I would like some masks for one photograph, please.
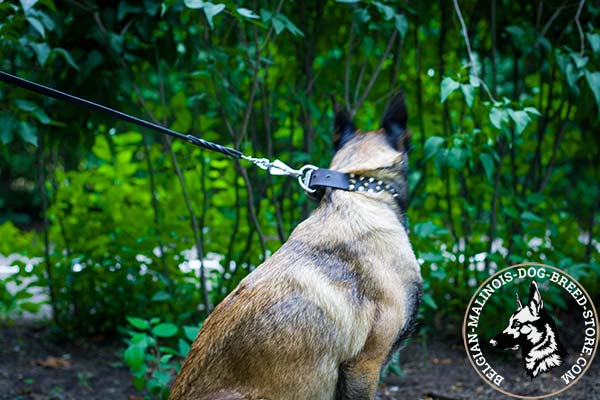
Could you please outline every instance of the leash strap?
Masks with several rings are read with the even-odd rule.
[[[69,103],[87,108],[93,111],[98,111],[118,119],[160,132],[161,133],[184,140],[192,144],[239,159],[243,157],[243,153],[238,150],[220,145],[191,135],[186,135],[147,121],[140,119],[110,108],[79,97],[74,96],[52,88],[0,71],[0,80],[13,85],[50,97]]]
[[[244,155],[241,151],[205,140],[192,135],[180,133],[154,123],[149,122],[82,98],[0,71],[0,80],[27,90],[95,111],[101,112],[117,119],[160,132],[164,134],[184,140],[191,144],[235,158],[250,161],[260,168],[266,170],[272,175],[284,175],[296,178],[301,186],[312,199],[320,199],[326,187],[350,191],[357,191],[378,192],[384,190],[391,192],[396,197],[398,196],[392,187],[372,178],[343,173],[327,169],[321,169],[313,165],[305,165],[297,170],[290,167],[280,160],[271,161],[265,158],[256,158]]]

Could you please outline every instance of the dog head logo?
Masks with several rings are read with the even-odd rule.
[[[490,344],[495,347],[502,350],[510,349],[515,350],[521,349],[526,373],[533,379],[539,375],[563,364],[567,353],[559,337],[559,333],[553,318],[544,308],[544,303],[537,283],[534,279],[530,285],[529,297],[528,302],[524,305],[516,292],[517,308],[509,318],[506,328],[491,339]]]

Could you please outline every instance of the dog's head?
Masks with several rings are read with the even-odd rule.
[[[547,318],[542,318],[547,315],[543,307],[543,301],[537,283],[534,279],[530,285],[529,300],[526,306],[522,304],[517,292],[517,309],[510,317],[507,325],[505,329],[490,340],[490,344],[495,347],[502,350],[511,348],[516,350],[520,347],[530,347],[540,340],[545,330],[544,325]]]
[[[405,210],[408,197],[408,153],[409,136],[407,128],[407,112],[403,93],[399,93],[393,97],[389,103],[383,116],[380,129],[373,131],[363,132],[356,129],[348,113],[336,109],[333,145],[336,152],[331,164],[331,169],[346,173],[353,173],[358,175],[372,177],[390,184],[399,195],[396,199],[401,209]]]

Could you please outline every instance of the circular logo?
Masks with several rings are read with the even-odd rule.
[[[469,360],[481,378],[495,389],[509,396],[528,399],[537,399],[557,394],[573,386],[585,373],[591,364],[598,345],[598,315],[590,297],[581,284],[561,269],[537,263],[525,263],[506,268],[492,275],[477,289],[467,308],[463,324],[463,338]]]

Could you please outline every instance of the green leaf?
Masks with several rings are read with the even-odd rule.
[[[156,302],[162,301],[169,300],[171,297],[169,293],[165,291],[161,290],[155,293],[152,298],[152,301],[158,301]]]
[[[529,211],[523,211],[525,212],[521,213],[521,219],[528,221],[537,222],[544,222],[544,219],[543,219],[539,216]]]
[[[492,180],[492,176],[494,168],[494,163],[493,159],[490,155],[485,153],[480,153],[479,158],[482,164],[487,177],[490,181]]]
[[[46,43],[37,43],[31,42],[30,41],[29,46],[33,49],[37,59],[40,66],[44,66],[50,54],[51,50],[50,46]]]
[[[193,342],[195,339],[200,329],[200,327],[188,326],[184,326],[183,328],[185,336],[189,341]]]
[[[220,13],[225,9],[225,5],[223,4],[214,4],[211,2],[205,2],[202,7],[205,14],[207,20],[211,28],[214,28],[213,18]]]
[[[37,18],[31,17],[27,17],[27,20],[34,29],[39,33],[42,38],[45,38],[45,29],[43,25]]]
[[[159,362],[162,364],[168,363],[168,361],[174,356],[171,354],[167,354],[160,357]]]
[[[395,16],[395,26],[396,28],[399,32],[402,38],[404,38],[405,37],[408,30],[408,23],[406,18],[404,14],[399,14]]]
[[[18,132],[22,139],[27,143],[29,143],[37,147],[38,143],[37,131],[35,127],[25,121],[21,121],[19,124],[19,128]]]
[[[529,106],[527,108],[526,106],[523,110],[528,113],[531,114],[538,116],[540,116],[542,115],[538,109],[537,111],[537,108]]]
[[[170,7],[164,2],[161,3],[161,8],[160,17],[162,18],[168,9]]]
[[[422,297],[423,303],[435,310],[439,309],[438,308],[438,307],[432,296],[428,293],[424,293]]]
[[[70,66],[79,72],[79,68],[71,56],[69,52],[62,48],[55,48],[52,52],[56,54],[57,54],[61,55]]]
[[[576,68],[579,69],[583,68],[587,63],[589,60],[589,58],[585,56],[582,56],[575,52],[572,52],[570,55],[575,64]]]
[[[524,36],[525,34],[525,32],[521,27],[512,25],[514,26],[509,26],[505,28],[506,31],[516,38],[520,38]]]
[[[150,325],[149,325],[148,321],[145,320],[140,318],[134,317],[126,317],[127,321],[135,328],[139,330],[145,330],[149,329]]]
[[[366,9],[356,8],[355,13],[357,22],[360,24],[364,24],[368,22],[371,18],[371,16],[367,10]]]
[[[361,0],[336,0],[336,2],[341,3],[357,3]]]
[[[591,73],[586,71],[585,75],[589,86],[594,96],[600,115],[600,73],[599,71]]]
[[[383,16],[386,21],[389,20],[395,16],[395,13],[393,8],[389,6],[377,1],[373,1],[372,3],[378,10]]]
[[[285,24],[279,19],[277,17],[273,17],[271,20],[276,34],[280,34],[285,28]]]
[[[0,141],[5,145],[11,142],[14,136],[14,130],[17,121],[9,114],[4,113],[0,115]]]
[[[261,8],[260,11],[259,10],[261,20],[265,23],[268,23],[271,19],[273,15],[272,16],[272,12],[264,8]]]
[[[441,85],[441,103],[444,103],[450,94],[459,88],[460,86],[459,82],[457,82],[451,78],[450,77],[446,77],[442,80]]]
[[[459,147],[452,147],[448,152],[447,159],[446,159],[448,166],[457,170],[461,170],[464,166],[465,160],[465,153],[463,149]]]
[[[506,114],[505,110],[496,107],[492,107],[490,111],[489,116],[491,122],[493,126],[500,130],[501,128],[502,130],[502,121],[507,119],[506,118]]]
[[[288,17],[282,14],[278,14],[278,18],[283,22],[288,31],[294,35],[295,36],[299,36],[303,37],[304,33],[299,29],[296,26]]]
[[[190,349],[190,344],[186,341],[180,338],[178,343],[179,351],[179,356],[184,357],[187,355]]]
[[[565,69],[565,73],[569,87],[576,93],[579,93],[579,90],[577,86],[577,82],[581,76],[581,73],[575,66],[572,62],[568,62],[566,65]]]
[[[19,109],[32,114],[41,124],[47,125],[51,123],[52,121],[44,111],[36,104],[30,101],[21,99],[16,99],[15,103]]]
[[[18,307],[27,312],[35,314],[35,313],[39,312],[40,308],[41,308],[41,304],[32,302],[21,302],[23,303],[19,303]]]
[[[30,10],[38,1],[39,0],[20,0],[21,5],[25,14],[28,14]]]
[[[246,8],[237,8],[236,12],[244,17],[251,19],[258,19],[259,17],[258,15],[251,10]]]
[[[442,137],[436,136],[430,136],[426,141],[424,147],[425,158],[424,161],[428,160],[430,158],[436,153],[438,152],[441,146],[445,141]]]
[[[595,54],[599,54],[600,52],[600,34],[596,33],[591,33],[591,32],[586,34],[587,39],[590,44],[593,53]]]
[[[169,323],[162,323],[158,325],[156,325],[153,329],[152,327],[152,332],[155,336],[162,337],[170,337],[176,334],[178,330],[177,326],[173,324]]]
[[[143,10],[141,6],[135,5],[132,4],[126,1],[121,1],[118,3],[117,12],[117,20],[120,21],[129,13],[133,14],[137,14]]]
[[[444,235],[448,233],[447,229],[437,225],[431,221],[424,222],[418,223],[414,226],[414,233],[418,236],[422,238],[429,239],[433,236]]]
[[[155,370],[152,375],[156,380],[158,384],[159,387],[166,387],[172,378],[170,374],[166,372],[158,370]]]
[[[526,128],[531,120],[528,113],[524,111],[518,110],[520,111],[511,110],[513,109],[508,109],[508,113],[511,118],[515,123],[515,130],[516,134],[521,134]]]
[[[186,7],[194,9],[198,9],[203,7],[204,5],[204,1],[202,0],[184,0],[184,3]]]
[[[472,85],[468,84],[462,84],[460,85],[461,91],[462,91],[465,98],[465,100],[469,108],[471,108],[473,104],[474,93],[474,89]]]
[[[126,349],[124,353],[124,357],[125,361],[130,368],[135,371],[143,368],[144,354],[144,349],[136,344],[130,346]]]

